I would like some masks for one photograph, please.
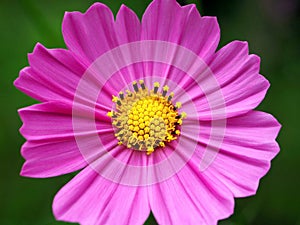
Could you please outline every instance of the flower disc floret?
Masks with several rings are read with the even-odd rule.
[[[139,80],[140,88],[136,82],[133,82],[133,92],[127,90],[125,96],[123,92],[119,92],[119,96],[113,96],[112,100],[115,104],[115,109],[107,113],[108,116],[112,118],[112,125],[116,128],[115,135],[119,141],[118,143],[135,150],[146,151],[149,155],[158,147],[164,147],[166,142],[170,142],[177,139],[180,134],[179,126],[182,124],[182,119],[186,117],[186,113],[179,114],[178,109],[181,108],[181,103],[177,102],[174,106],[172,103],[173,93],[167,96],[169,87],[164,85],[162,93],[158,91],[160,84],[157,82],[154,83],[154,88],[149,91],[146,87],[143,80]]]

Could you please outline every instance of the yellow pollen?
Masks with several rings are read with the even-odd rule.
[[[113,95],[112,98],[112,102],[117,102],[118,101],[118,97],[117,97]]]
[[[187,116],[185,112],[179,114],[178,109],[181,108],[181,103],[177,102],[174,106],[171,100],[174,95],[173,91],[167,96],[169,87],[164,85],[162,93],[158,91],[160,83],[155,81],[153,90],[148,90],[143,80],[139,80],[139,82],[134,81],[132,84],[134,91],[126,90],[126,95],[124,92],[120,92],[118,96],[112,96],[112,102],[116,103],[114,109],[106,114],[112,119],[112,123],[115,128],[115,134],[119,145],[124,145],[129,148],[136,150],[143,151],[148,155],[152,153],[159,147],[164,148],[167,142],[170,142],[177,139],[181,132],[180,132],[179,127],[183,124],[183,119]]]
[[[113,112],[111,111],[110,110],[107,114],[107,116],[112,117],[113,116]]]

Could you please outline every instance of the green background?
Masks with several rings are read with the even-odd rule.
[[[247,40],[250,45],[250,52],[257,54],[262,57],[261,72],[270,81],[271,86],[265,99],[258,109],[272,113],[276,116],[283,126],[278,139],[282,151],[272,162],[272,167],[269,173],[261,180],[257,195],[247,198],[236,200],[235,214],[218,224],[225,225],[229,224],[238,225],[275,225],[279,224],[292,225],[300,225],[300,178],[299,174],[300,160],[299,119],[300,87],[299,22],[299,1],[295,0],[207,0],[205,1],[185,1],[191,3],[196,3],[202,15],[217,16],[221,29],[221,40],[220,47],[233,40]],[[0,0],[0,26],[1,30],[0,39],[0,98],[1,102],[0,119],[0,160],[1,181],[0,190],[0,225],[51,225],[68,224],[55,221],[51,208],[52,200],[57,190],[72,178],[72,174],[54,178],[44,179],[35,179],[20,177],[19,172],[24,161],[19,152],[21,146],[24,140],[18,132],[21,122],[17,114],[17,109],[36,102],[15,89],[12,84],[17,77],[19,70],[27,65],[27,53],[32,51],[36,42],[40,42],[49,48],[65,47],[61,33],[61,22],[65,11],[84,11],[95,1],[73,0],[22,0],[16,0],[10,1]],[[105,0],[115,14],[123,2],[141,16],[150,1],[124,0],[117,0],[111,1]],[[155,224],[155,220],[151,217],[146,224]]]

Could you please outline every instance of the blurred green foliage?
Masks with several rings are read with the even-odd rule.
[[[279,224],[292,225],[300,225],[299,195],[300,185],[299,173],[300,155],[300,145],[298,141],[300,122],[299,118],[300,88],[299,21],[299,0],[230,0],[226,1],[216,0],[205,0],[199,1],[187,0],[180,3],[196,3],[202,15],[217,16],[221,29],[221,46],[236,39],[249,41],[251,53],[257,54],[262,57],[261,72],[271,82],[271,87],[263,103],[259,106],[260,110],[270,112],[276,116],[283,126],[278,139],[281,146],[281,153],[273,160],[270,172],[262,179],[256,196],[243,199],[236,199],[235,214],[230,218],[219,223],[223,225],[275,225]],[[27,53],[32,51],[36,42],[40,42],[49,48],[65,47],[61,33],[61,22],[65,11],[84,11],[95,1],[67,0],[62,1],[58,0],[1,0],[0,5],[0,26],[1,30],[0,41],[1,52],[0,57],[1,74],[0,79],[0,97],[2,106],[0,112],[0,140],[1,160],[0,167],[1,175],[0,198],[0,224],[7,225],[61,225],[66,223],[55,221],[51,209],[52,199],[57,191],[72,178],[72,174],[54,178],[44,179],[32,179],[19,176],[19,172],[24,161],[20,155],[19,150],[24,140],[18,132],[21,122],[17,114],[17,109],[36,102],[15,89],[12,84],[20,69],[27,66]],[[112,1],[103,1],[116,13],[122,2],[133,9],[140,18],[150,1],[118,0]],[[146,224],[156,224],[152,216]]]

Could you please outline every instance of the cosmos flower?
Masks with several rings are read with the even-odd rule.
[[[254,110],[263,99],[269,86],[268,81],[259,74],[260,60],[257,55],[249,55],[247,42],[234,41],[217,51],[220,33],[216,17],[201,17],[194,5],[181,6],[174,0],[155,0],[149,5],[140,23],[135,13],[123,5],[115,17],[106,5],[99,3],[92,5],[84,14],[77,12],[66,13],[63,21],[62,30],[67,49],[47,49],[39,43],[28,57],[30,66],[23,69],[15,82],[17,88],[42,103],[20,109],[19,113],[23,123],[21,133],[27,140],[21,151],[25,161],[21,172],[22,176],[42,178],[56,176],[82,170],[56,194],[53,204],[55,219],[88,225],[107,224],[144,224],[151,211],[159,224],[216,224],[218,220],[226,218],[233,213],[234,197],[243,197],[255,194],[259,180],[270,169],[270,161],[280,150],[275,140],[280,128],[279,123],[269,114]]]

